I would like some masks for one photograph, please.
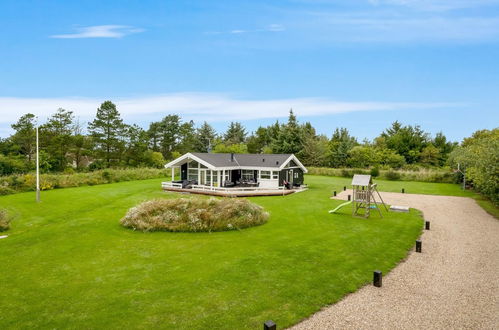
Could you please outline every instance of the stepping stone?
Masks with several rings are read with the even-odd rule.
[[[409,207],[407,206],[400,206],[392,205],[391,207],[390,205],[390,210],[396,212],[409,212]]]

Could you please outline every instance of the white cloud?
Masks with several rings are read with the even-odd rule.
[[[296,98],[257,100],[239,99],[222,94],[204,93],[176,93],[144,97],[130,98],[115,98],[111,99],[125,119],[131,122],[137,118],[141,119],[150,118],[158,119],[168,114],[177,114],[186,119],[193,119],[197,121],[205,121],[218,122],[236,120],[251,120],[287,117],[289,109],[293,109],[298,116],[305,117],[364,111],[407,110],[442,108],[459,105],[450,103],[383,102],[353,102],[339,101],[323,98]],[[52,114],[60,107],[73,111],[75,115],[85,120],[93,118],[98,107],[104,100],[93,98],[24,98],[0,97],[0,127],[7,127],[16,121],[22,114],[32,113],[40,117],[41,121]]]
[[[271,24],[266,27],[261,29],[246,30],[242,29],[233,29],[229,31],[223,32],[225,31],[208,31],[204,33],[206,34],[214,35],[227,34],[240,34],[251,33],[272,32],[280,32],[285,31],[285,27],[283,25],[279,24]]]
[[[79,38],[120,38],[129,34],[143,32],[144,29],[123,25],[99,25],[97,26],[91,26],[87,27],[77,28],[77,33],[54,35],[50,38],[72,39]]]

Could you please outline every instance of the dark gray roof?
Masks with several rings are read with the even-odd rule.
[[[249,167],[273,167],[278,168],[293,154],[234,154],[234,161],[231,161],[231,153],[193,153],[191,154],[203,160],[216,167],[248,166]]]

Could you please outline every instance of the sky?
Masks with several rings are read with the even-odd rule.
[[[29,112],[38,115],[41,123],[59,108],[71,109],[82,124],[91,121],[100,103],[106,100],[114,101],[126,123],[136,123],[144,127],[168,114],[179,114],[184,120],[207,121],[219,131],[224,131],[230,121],[242,121],[250,132],[259,126],[286,120],[289,110],[293,109],[300,122],[310,121],[321,134],[330,136],[335,127],[345,127],[361,140],[374,138],[396,120],[405,124],[418,125],[431,134],[441,131],[451,140],[458,141],[479,129],[499,127],[499,0],[386,0],[172,1],[105,1],[1,0],[0,5],[0,138],[13,133],[10,127],[21,115]]]

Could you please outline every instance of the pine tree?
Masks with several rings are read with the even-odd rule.
[[[231,122],[224,136],[224,140],[225,144],[229,145],[236,144],[240,144],[245,142],[247,133],[245,129],[240,122]]]
[[[200,152],[208,152],[211,146],[215,146],[215,140],[217,136],[216,132],[213,127],[206,122],[204,122],[203,125],[196,130],[196,134],[194,142],[194,147],[195,151]]]
[[[289,114],[288,121],[285,125],[283,125],[279,131],[277,138],[273,143],[272,149],[274,153],[298,153],[302,149],[303,137],[302,131],[297,121],[296,117],[291,109]]]
[[[73,121],[74,119],[73,112],[60,108],[49,118],[46,124],[41,127],[41,134],[42,144],[49,157],[48,161],[49,161],[53,170],[62,171],[66,168],[68,161],[68,153],[71,147],[72,141]]]
[[[97,156],[105,160],[107,167],[109,167],[113,161],[118,161],[121,157],[120,152],[123,148],[123,135],[124,125],[116,106],[110,101],[106,101],[97,109],[96,118],[89,124],[88,129],[96,146]]]
[[[347,166],[349,154],[350,150],[358,144],[356,139],[350,135],[348,129],[344,128],[336,128],[329,142],[329,166],[334,167],[343,167]]]
[[[11,127],[15,130],[15,134],[11,138],[13,144],[19,146],[19,153],[27,157],[28,161],[31,162],[35,147],[36,142],[35,123],[35,115],[29,113],[24,115],[20,118],[16,124],[12,124]]]

